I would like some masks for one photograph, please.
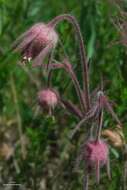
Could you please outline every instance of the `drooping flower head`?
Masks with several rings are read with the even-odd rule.
[[[13,47],[15,50],[21,53],[23,61],[29,61],[34,59],[35,64],[40,65],[42,60],[43,60],[48,53],[54,48],[58,40],[58,36],[54,29],[54,28],[47,24],[42,23],[38,23],[33,26],[27,31],[23,34],[14,42]]]
[[[102,167],[105,163],[106,165],[108,154],[108,148],[106,144],[107,143],[105,143],[102,141],[90,141],[88,142],[87,142],[84,149],[85,153],[84,156],[85,154],[85,160],[87,161],[87,165],[91,167],[92,167],[98,162],[100,162],[100,164]]]
[[[108,153],[109,153],[107,144],[101,140],[97,141],[98,140],[91,140],[87,142],[84,147],[84,158],[86,165],[86,169],[87,167],[88,171],[90,171],[94,169],[95,169],[96,173],[97,181],[99,184],[100,176],[100,168],[103,167],[103,166],[108,164]]]
[[[38,101],[41,107],[44,108],[50,108],[48,109],[53,108],[57,105],[58,101],[58,96],[57,95],[53,90],[49,89],[45,89],[41,90],[38,94]]]

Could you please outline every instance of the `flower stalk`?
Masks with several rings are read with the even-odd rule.
[[[77,21],[74,16],[72,16],[68,14],[62,14],[64,15],[60,15],[56,17],[51,21],[49,23],[50,26],[55,27],[56,27],[57,24],[64,20],[66,20],[73,25],[74,29],[75,29],[75,33],[76,33],[79,44],[80,51],[80,55],[83,73],[82,75],[83,79],[83,87],[84,95],[86,103],[86,107],[87,111],[88,111],[90,107],[90,103],[89,88],[89,77],[88,68],[87,59],[85,51],[84,43],[82,35],[80,29],[79,25]]]

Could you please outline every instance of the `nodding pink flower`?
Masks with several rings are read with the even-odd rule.
[[[23,34],[14,42],[13,47],[15,50],[16,51],[20,52],[22,56],[23,62],[29,61],[34,59],[35,63],[35,64],[40,65],[42,61],[49,52],[55,47],[58,40],[58,36],[53,27],[50,26],[43,23],[40,23],[33,25],[30,29]]]
[[[38,94],[38,101],[41,107],[44,108],[49,108],[49,109],[53,108],[57,105],[58,101],[58,96],[57,95],[53,90],[49,89],[43,89],[45,90],[41,90]]]
[[[105,165],[109,166],[107,165],[109,164],[108,159],[109,161],[108,156],[109,152],[107,144],[101,140],[97,141],[98,140],[91,140],[87,142],[84,147],[84,159],[86,163],[86,169],[87,167],[88,171],[91,171],[93,169],[95,169],[96,173],[97,181],[99,184],[100,176],[100,168]]]

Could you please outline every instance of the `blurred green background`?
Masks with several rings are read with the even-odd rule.
[[[83,181],[84,166],[81,164],[77,171],[74,170],[77,156],[84,138],[83,130],[82,129],[73,140],[68,139],[78,120],[67,111],[59,106],[54,110],[54,116],[50,117],[42,113],[37,104],[37,91],[45,86],[46,74],[40,69],[32,69],[30,66],[22,67],[17,64],[19,60],[18,55],[14,55],[10,50],[11,45],[17,37],[35,23],[40,22],[48,22],[54,17],[60,14],[67,13],[74,15],[77,19],[80,25],[83,36],[90,67],[90,85],[91,91],[100,84],[100,77],[102,73],[105,82],[104,89],[106,93],[115,104],[115,110],[123,124],[125,137],[127,132],[126,113],[127,115],[127,82],[126,47],[114,43],[120,40],[120,33],[113,24],[113,19],[119,18],[119,9],[111,0],[70,0],[66,1],[46,0],[0,0],[0,190],[4,189],[3,184],[13,181],[22,184],[22,189],[37,190],[81,190]],[[112,180],[109,182],[106,175],[105,168],[101,170],[101,182],[100,186],[95,186],[94,172],[93,177],[90,181],[90,189],[100,189],[117,190],[121,189],[122,183],[121,179],[123,167],[122,155],[121,150],[110,146]],[[81,69],[79,63],[79,55],[77,52],[77,46],[74,40],[72,27],[65,21],[57,27],[59,36],[70,59],[74,65],[77,65],[76,70],[81,83]],[[60,93],[63,96],[70,99],[77,104],[77,100],[73,86],[68,76],[64,73],[60,71],[56,71],[53,78],[53,85]],[[116,124],[109,115],[105,115],[104,128],[114,128]],[[126,12],[127,5],[126,1],[122,1],[122,6]],[[62,51],[59,47],[57,52],[61,53]],[[56,56],[59,57],[56,52]],[[12,190],[14,187],[10,187]]]

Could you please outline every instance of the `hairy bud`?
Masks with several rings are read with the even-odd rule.
[[[93,167],[97,162],[101,162],[100,163],[101,166],[105,164],[107,162],[108,152],[108,146],[102,141],[90,141],[86,143],[85,146],[84,150],[85,152],[84,157],[85,155],[85,160],[87,161],[87,165],[91,167]]]
[[[94,169],[95,169],[96,173],[97,184],[98,182],[99,184],[100,178],[100,168],[105,165],[108,167],[109,163],[108,154],[109,150],[108,152],[108,147],[106,143],[105,143],[101,140],[98,141],[92,140],[90,141],[89,141],[85,144],[84,149],[84,159],[86,164],[86,168],[87,168],[89,172]]]
[[[57,105],[58,101],[58,96],[57,95],[53,90],[49,89],[43,89],[45,90],[41,90],[38,94],[38,101],[41,107],[44,108],[53,108]]]

